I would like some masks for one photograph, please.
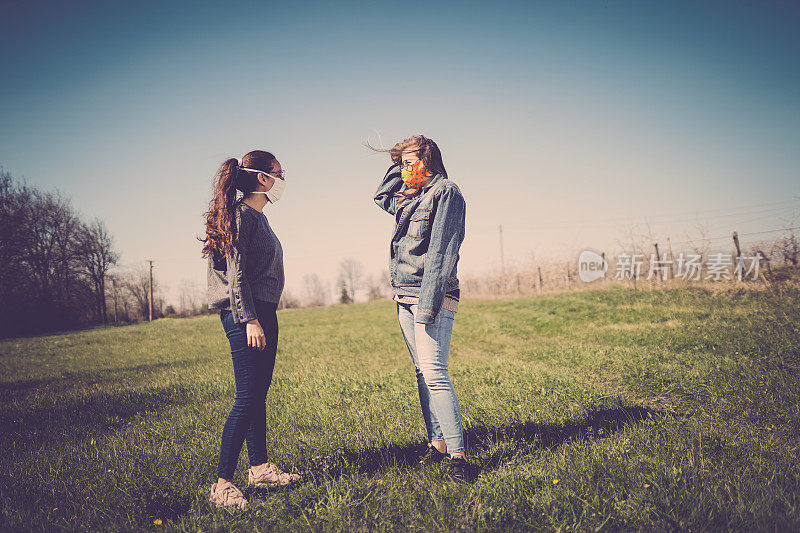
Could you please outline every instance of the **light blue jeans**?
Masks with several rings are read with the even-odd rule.
[[[452,311],[441,309],[432,324],[416,323],[414,319],[417,309],[416,303],[411,305],[398,303],[397,308],[400,327],[415,367],[420,401],[429,441],[445,439],[448,453],[464,452],[464,442],[460,409],[457,397],[448,373],[448,359],[454,316]]]

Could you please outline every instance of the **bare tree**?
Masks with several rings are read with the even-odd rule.
[[[41,295],[47,295],[56,306],[65,307],[68,303],[69,296],[76,285],[82,273],[79,240],[84,227],[67,200],[59,195],[34,191],[33,196],[33,205],[36,215],[31,217],[29,228],[32,239],[26,255],[25,261],[29,267]]]
[[[94,286],[87,271],[84,250],[84,235],[87,228],[67,199],[57,193],[43,192],[16,182],[11,175],[0,168],[0,302],[0,336],[16,335],[85,326],[92,321],[92,313],[100,320],[103,312],[91,311],[103,308],[103,298],[96,298]],[[28,320],[34,314],[39,320]]]
[[[197,283],[193,280],[185,280],[181,286],[179,294],[179,313],[184,316],[194,316],[200,313],[202,293]]]
[[[120,296],[120,281],[118,275],[113,272],[107,275],[107,282],[110,289],[106,291],[106,308],[112,308],[112,318],[115,323],[119,321],[121,312],[121,306],[122,304]]]
[[[289,290],[284,290],[279,302],[278,307],[279,309],[283,309],[300,308],[300,302]]]
[[[106,280],[109,270],[119,261],[119,254],[113,250],[113,239],[102,221],[97,219],[82,228],[80,239],[80,249],[85,271],[91,283],[95,300],[97,320],[103,323],[107,323],[106,296]]]
[[[307,274],[303,276],[305,302],[307,306],[311,307],[318,306],[325,306],[327,303],[327,296],[325,288],[317,274]]]
[[[709,231],[707,226],[699,223],[694,223],[698,233],[698,237],[694,239],[687,235],[687,241],[690,245],[694,253],[702,258],[706,258],[711,246],[711,241],[708,236]]]
[[[627,242],[620,240],[616,241],[625,254],[629,254],[632,263],[630,277],[635,289],[639,279],[646,277],[647,271],[649,264],[649,252],[651,239],[648,225],[648,234],[641,233],[638,226],[633,226],[628,229]],[[562,267],[561,272],[548,277],[557,279],[559,278],[564,279],[566,285],[569,285],[569,278]]]
[[[150,285],[149,270],[141,265],[133,270],[128,272],[122,277],[124,289],[133,301],[138,311],[140,320],[148,317]],[[155,278],[153,281],[153,300],[154,318],[157,314],[159,306],[159,302],[164,302],[156,294],[159,288],[158,282]]]
[[[371,275],[367,277],[366,283],[367,295],[369,301],[384,299],[390,286],[387,272],[383,271],[382,273],[375,276]]]
[[[0,309],[0,318],[3,324],[14,323],[14,316],[19,316],[19,306],[16,302],[30,301],[32,290],[30,276],[18,266],[23,263],[28,254],[28,250],[31,245],[31,234],[26,228],[29,224],[32,213],[32,191],[23,185],[17,184],[9,173],[0,169],[0,299],[4,304]]]
[[[345,289],[351,302],[355,302],[355,295],[357,290],[362,287],[363,269],[360,263],[354,259],[350,258],[341,261],[339,268],[339,285]]]
[[[784,263],[788,265],[797,266],[800,259],[800,244],[793,229],[786,231],[785,235],[771,244],[771,250],[774,255],[781,257]]]

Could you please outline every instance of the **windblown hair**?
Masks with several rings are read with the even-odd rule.
[[[243,167],[262,171],[267,173],[272,171],[276,159],[274,155],[266,151],[256,150],[248,153],[243,157],[240,166],[237,159],[231,158],[223,162],[215,176],[213,184],[213,195],[206,213],[206,239],[198,239],[205,244],[201,253],[204,258],[210,255],[217,259],[231,254],[238,235],[234,213],[234,205],[236,197],[236,190],[242,191],[245,195],[255,190],[259,184],[257,173],[243,170]]]
[[[432,172],[441,174],[445,178],[447,178],[447,173],[444,166],[441,153],[437,145],[433,140],[421,135],[415,135],[395,144],[392,148],[388,149],[376,148],[367,143],[367,147],[375,151],[389,153],[392,161],[397,164],[401,163],[402,153],[412,151],[423,161],[425,168]]]

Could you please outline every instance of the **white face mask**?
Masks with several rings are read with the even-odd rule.
[[[265,193],[270,202],[273,203],[277,202],[281,197],[284,191],[286,186],[286,182],[284,179],[276,178],[270,175],[274,180],[273,184],[269,191],[266,191]]]
[[[260,170],[243,167],[239,169],[251,172],[255,172],[272,177],[274,181],[272,186],[269,191],[252,191],[252,193],[258,193],[265,194],[271,203],[276,203],[281,198],[286,186],[285,180],[274,176],[269,173]]]

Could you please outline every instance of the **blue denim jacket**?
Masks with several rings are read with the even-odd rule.
[[[394,195],[407,188],[401,178],[400,166],[396,164],[389,168],[374,197],[376,204],[389,213],[395,215],[396,224],[390,245],[390,276],[395,295],[418,296],[417,323],[432,323],[441,308],[445,293],[458,290],[457,265],[460,247],[465,235],[465,201],[458,186],[438,173],[415,197],[404,201],[397,207]]]

